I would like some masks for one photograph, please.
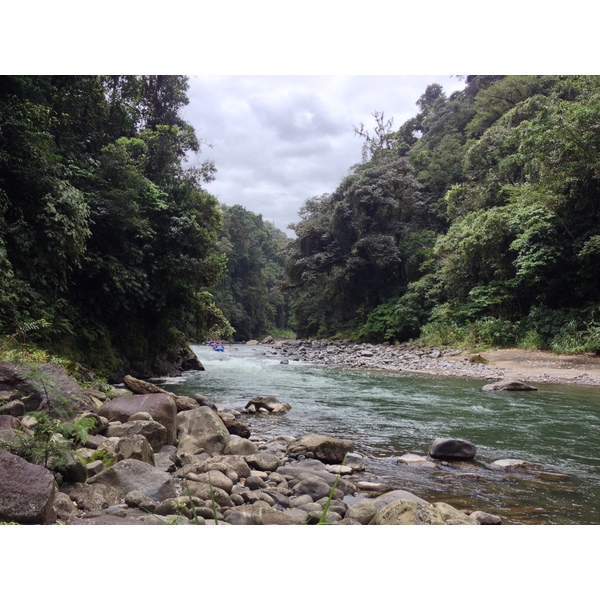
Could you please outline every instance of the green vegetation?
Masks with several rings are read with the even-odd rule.
[[[227,260],[227,271],[218,284],[211,289],[215,302],[233,328],[232,337],[237,341],[245,341],[257,338],[287,327],[288,319],[288,295],[283,291],[284,273],[284,260],[283,251],[288,242],[287,236],[282,232],[274,228],[271,223],[263,221],[262,217],[237,205],[232,207],[222,206],[223,220],[221,235],[218,247]],[[231,337],[225,335],[211,337]]]
[[[66,355],[104,373],[120,372],[135,364],[148,364],[151,371],[159,355],[175,358],[179,349],[195,331],[195,315],[213,308],[198,294],[218,280],[224,269],[223,257],[214,250],[222,214],[216,200],[200,187],[214,176],[214,164],[184,169],[184,156],[201,149],[192,127],[180,118],[179,110],[187,104],[187,79],[177,76],[0,76],[0,335],[21,340],[25,337],[62,355]]]
[[[70,423],[55,419],[45,412],[35,412],[29,414],[36,419],[32,434],[18,430],[13,431],[14,437],[13,441],[0,441],[0,447],[32,463],[40,465],[53,470],[59,470],[67,464],[69,453],[73,448],[86,444],[89,430],[95,426],[95,420],[90,418],[82,418]]]
[[[201,150],[201,141],[180,114],[188,102],[185,76],[0,76],[0,351],[5,359],[26,361],[55,355],[111,378],[132,370],[160,375],[165,360],[174,362],[188,343],[209,338],[257,339],[269,333],[282,337],[322,337],[391,343],[414,339],[429,343],[484,347],[513,345],[572,353],[600,351],[600,78],[596,76],[467,76],[464,89],[447,97],[440,85],[429,85],[417,102],[418,114],[398,127],[377,111],[373,133],[361,125],[354,130],[364,141],[363,158],[333,192],[305,200],[292,239],[242,206],[224,207],[202,187],[215,177],[216,167],[209,160],[192,168],[185,159]]]
[[[397,129],[378,112],[374,134],[361,127],[355,131],[364,138],[363,160],[333,193],[307,200],[294,229],[298,237],[289,244],[287,270],[298,337],[340,335],[376,342],[420,339],[424,342],[460,346],[519,346],[563,352],[600,352],[600,134],[600,78],[596,76],[468,76],[463,90],[446,97],[440,85],[430,85],[417,103],[421,112]]]

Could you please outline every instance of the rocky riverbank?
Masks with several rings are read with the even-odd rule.
[[[364,458],[355,452],[353,442],[315,434],[300,437],[280,436],[270,439],[258,439],[238,419],[239,414],[227,413],[214,406],[203,396],[181,397],[145,382],[126,377],[127,390],[85,388],[56,366],[28,368],[0,362],[0,443],[0,521],[28,524],[117,524],[121,525],[196,524],[410,524],[501,524],[501,518],[485,511],[456,508],[444,502],[429,502],[404,489],[395,489],[374,480],[365,472]],[[400,460],[414,468],[442,468],[450,461],[469,462],[475,449],[462,447],[457,455],[405,456]],[[243,411],[275,413],[290,409],[271,397],[250,400]],[[90,431],[68,439],[67,429],[58,427],[65,410],[71,412],[70,425],[86,422]],[[44,466],[25,459],[36,444],[46,449]],[[26,414],[34,409],[57,418],[48,420]],[[516,468],[499,464],[496,468]]]
[[[276,341],[271,338],[263,341],[264,352],[279,357],[284,361],[299,360],[321,365],[358,369],[367,369],[449,376],[487,380],[515,379],[532,383],[569,384],[600,386],[600,357],[595,355],[557,355],[550,352],[521,350],[517,349],[487,351],[479,353],[467,353],[445,348],[419,346],[409,343],[394,345],[357,344],[319,340],[282,340]]]

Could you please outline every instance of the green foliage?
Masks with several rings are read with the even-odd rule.
[[[76,419],[70,422],[55,418],[47,412],[38,412],[27,413],[36,420],[31,431],[13,430],[13,441],[0,441],[0,446],[32,463],[37,464],[57,471],[66,465],[69,453],[72,449],[85,445],[88,439],[89,431],[97,425],[94,418],[86,418]]]
[[[43,343],[48,349],[58,349],[107,373],[122,370],[131,362],[151,364],[157,355],[176,351],[172,344],[181,343],[174,330],[190,336],[194,330],[194,318],[201,309],[196,295],[214,284],[223,273],[224,263],[215,248],[221,215],[216,199],[201,188],[215,176],[212,162],[187,170],[183,166],[188,154],[201,148],[192,127],[178,113],[187,103],[187,78],[178,76],[0,76],[0,334]]]

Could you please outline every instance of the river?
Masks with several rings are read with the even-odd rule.
[[[265,346],[232,345],[222,354],[202,345],[192,347],[207,370],[159,382],[165,389],[183,395],[204,394],[222,408],[241,409],[252,397],[272,395],[292,405],[292,410],[283,415],[243,415],[239,418],[257,435],[266,438],[282,434],[295,436],[316,433],[354,440],[357,451],[366,457],[367,477],[388,483],[393,487],[410,491],[431,502],[444,501],[458,508],[485,510],[502,516],[507,524],[600,524],[600,393],[599,389],[569,385],[540,385],[537,392],[482,392],[481,387],[488,382],[445,376],[430,376],[325,367],[299,362],[281,363],[281,358],[265,353]],[[465,439],[476,445],[477,452],[473,466],[448,466],[437,469],[417,469],[397,464],[396,459],[405,452],[426,456],[430,441],[436,437],[455,437]],[[487,468],[492,461],[505,458],[522,459],[542,466],[536,471],[498,471]]]

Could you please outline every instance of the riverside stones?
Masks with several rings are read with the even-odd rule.
[[[0,450],[0,521],[15,522],[26,524],[50,524],[56,520],[57,512],[54,506],[55,496],[59,492],[53,476],[46,468],[31,463],[4,450]]]
[[[346,454],[354,449],[354,442],[335,438],[329,436],[313,434],[308,434],[290,443],[287,448],[287,455],[297,454],[306,456],[309,452],[317,459],[327,463],[342,463]]]
[[[465,440],[450,438],[436,438],[431,443],[429,450],[429,456],[440,459],[451,460],[469,460],[473,459],[476,453],[476,447],[471,443]]]
[[[517,380],[505,380],[507,379],[482,386],[482,391],[536,391],[538,388],[535,387]]]
[[[93,485],[101,483],[115,488],[123,498],[129,491],[139,490],[149,497],[158,501],[177,496],[171,477],[159,469],[136,459],[124,459],[88,480],[86,485]]]
[[[209,454],[216,453],[222,454],[231,439],[231,435],[216,412],[208,407],[200,407],[193,410],[180,412],[177,417],[178,447],[179,451],[191,454],[196,454],[203,451]]]
[[[474,525],[478,523],[460,511],[443,502],[431,504],[423,504],[406,500],[398,500],[388,505],[377,513],[369,523],[371,525]]]
[[[104,404],[97,413],[111,421],[127,422],[131,416],[136,413],[143,412],[149,413],[153,420],[163,425],[167,430],[166,444],[174,445],[177,437],[177,408],[175,402],[169,395],[162,393],[157,393],[153,394],[125,396],[114,399]]]
[[[245,409],[248,413],[264,412],[272,414],[282,414],[291,410],[291,405],[287,403],[282,403],[273,396],[262,397],[261,395],[252,399],[246,404]]]

